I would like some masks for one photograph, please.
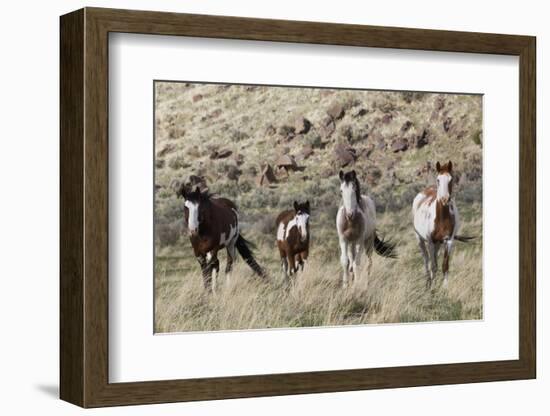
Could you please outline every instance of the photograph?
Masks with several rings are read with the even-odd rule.
[[[154,80],[154,333],[164,333],[278,329],[483,320],[483,94],[336,88],[329,87],[240,84],[171,80]]]

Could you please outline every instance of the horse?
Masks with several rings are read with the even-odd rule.
[[[226,277],[226,284],[229,285],[233,263],[236,258],[236,250],[255,273],[262,278],[266,278],[266,271],[256,262],[251,249],[251,245],[241,234],[239,222],[239,217],[236,205],[228,199],[219,197],[215,198],[206,191],[202,193],[198,185],[194,191],[189,193],[183,184],[177,191],[177,196],[184,199],[184,216],[190,241],[195,255],[200,265],[205,289],[209,291],[216,291],[217,275],[219,271],[219,261],[217,255],[220,250],[225,248],[227,252],[227,262],[225,271]]]
[[[372,265],[372,254],[374,249],[381,257],[396,258],[395,245],[378,237],[376,229],[376,210],[374,201],[368,196],[361,194],[360,184],[355,170],[345,173],[340,169],[339,175],[340,181],[341,203],[336,216],[336,224],[341,254],[340,258],[343,269],[343,287],[347,287],[350,275],[353,283],[356,279],[363,249],[365,250],[368,260],[367,276],[370,276]]]
[[[423,257],[427,279],[426,287],[430,289],[437,273],[437,259],[440,246],[443,245],[444,253],[442,268],[444,278],[442,286],[446,287],[448,283],[449,262],[454,240],[466,242],[474,237],[457,236],[460,225],[459,213],[452,193],[453,185],[452,160],[442,166],[438,160],[436,164],[436,186],[431,186],[418,193],[414,199],[412,206],[413,224],[417,241]]]
[[[308,257],[310,236],[309,229],[310,205],[309,201],[302,203],[294,202],[293,209],[284,211],[279,214],[276,219],[277,239],[277,245],[280,253],[282,269],[285,281],[291,275],[298,271],[297,264],[302,272]]]

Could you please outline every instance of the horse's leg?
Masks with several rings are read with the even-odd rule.
[[[288,280],[289,276],[289,266],[287,258],[287,256],[285,255],[281,257],[281,265],[283,276],[283,280],[286,281]]]
[[[354,283],[356,279],[356,275],[355,274],[356,270],[355,265],[356,267],[357,248],[358,244],[354,242],[349,244],[348,243],[347,249],[348,247],[348,267],[350,274],[352,283]]]
[[[303,259],[300,252],[295,255],[295,257],[297,264],[297,270],[303,271],[304,266]]]
[[[279,251],[281,261],[282,279],[283,281],[287,281],[289,276],[288,277],[289,269],[288,271],[289,266],[288,264],[286,251],[283,243],[277,240],[277,244]]]
[[[287,256],[288,263],[290,271],[290,275],[296,273],[297,269],[296,270],[295,256],[294,254],[290,254],[290,251]]]
[[[446,288],[448,283],[448,278],[449,262],[452,249],[453,241],[452,239],[445,241],[444,252],[444,257],[442,267],[442,269],[444,277],[443,283],[443,287]]]
[[[370,237],[372,238],[368,238],[365,242],[365,252],[367,256],[368,265],[367,266],[367,285],[370,278],[373,264],[372,257],[374,246],[374,238]]]
[[[417,234],[416,235],[417,241],[423,257],[426,275],[426,276],[428,280],[430,279],[429,256],[425,241]]]
[[[210,277],[211,279],[212,291],[215,292],[216,290],[217,279],[217,275],[219,271],[219,261],[217,257],[217,251],[212,251],[207,253],[206,258],[207,263],[207,267],[209,270]]]
[[[435,278],[437,267],[436,251],[435,244],[430,240],[432,239],[428,239],[427,242],[427,249],[430,261],[430,274],[428,278],[427,287],[429,289],[431,288]]]
[[[357,281],[361,280],[361,275],[360,268],[362,253],[364,249],[363,243],[362,242],[358,242],[354,245],[353,256],[352,267],[354,279],[354,281]]]
[[[211,268],[209,268],[206,257],[203,255],[199,256],[197,259],[200,265],[203,279],[203,283],[205,290],[210,291],[211,291]]]
[[[305,250],[300,253],[301,263],[301,270],[304,271],[305,265],[307,261],[308,254],[308,250]]]
[[[340,259],[343,270],[343,274],[342,281],[343,286],[345,289],[348,285],[349,262],[348,253],[348,247],[347,249],[348,244],[342,239],[339,240],[341,254]]]
[[[231,275],[233,263],[235,259],[236,255],[235,246],[236,239],[235,241],[228,245],[226,249],[227,249],[227,262],[225,271],[226,279],[226,286],[229,286],[231,282]]]

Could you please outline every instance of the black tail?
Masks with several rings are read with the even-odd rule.
[[[395,251],[395,244],[392,243],[379,238],[376,234],[375,236],[374,243],[375,251],[381,256],[389,258],[396,259],[397,255]]]
[[[265,270],[257,263],[253,255],[251,248],[252,244],[245,239],[240,234],[236,242],[236,247],[239,253],[246,262],[259,277],[266,278],[267,276]]]
[[[461,242],[467,243],[476,238],[475,236],[468,236],[457,235],[453,238]]]

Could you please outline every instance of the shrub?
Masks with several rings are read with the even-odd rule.
[[[181,227],[175,222],[171,224],[160,224],[156,225],[155,232],[156,238],[160,247],[173,246],[178,242],[181,232]]]

